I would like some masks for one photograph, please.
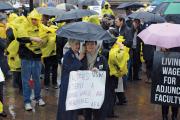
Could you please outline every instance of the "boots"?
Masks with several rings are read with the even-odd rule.
[[[123,105],[127,103],[127,102],[124,92],[118,92],[116,93],[119,103],[118,101],[117,105]]]

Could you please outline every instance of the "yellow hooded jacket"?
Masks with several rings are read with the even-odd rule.
[[[114,13],[111,8],[110,9],[110,4],[107,2],[105,2],[104,6],[101,11],[101,16],[104,16],[106,14],[115,16],[114,15]],[[108,5],[109,7],[108,9],[105,9],[105,6]]]
[[[48,33],[49,32],[48,27],[47,27],[41,23],[41,17],[42,17],[35,9],[29,14],[28,19],[29,25],[30,26],[26,27],[26,31],[25,31],[27,35],[27,37],[38,37],[42,39],[43,40],[43,44],[42,44],[35,42],[32,41],[31,43],[27,43],[26,46],[28,49],[32,51],[36,54],[40,54],[42,53],[41,48],[45,46],[47,42],[48,36],[47,32]],[[34,26],[31,21],[31,19],[37,19],[39,23],[38,22],[38,26]],[[25,35],[24,37],[26,37]]]
[[[128,70],[127,65],[128,59],[129,61],[129,48],[128,48],[124,46],[121,49],[118,44],[115,43],[111,49],[109,53],[109,58],[108,62],[110,70],[110,74],[111,76],[113,75],[117,77],[121,77],[127,74]],[[122,36],[119,36],[116,42],[121,42],[121,44],[124,40]]]
[[[11,19],[9,15],[8,24],[8,28],[11,28],[13,31],[13,35],[14,33],[15,40],[14,40],[8,45],[7,49],[8,55],[7,53],[8,60],[8,64],[10,68],[11,71],[20,71],[21,67],[21,60],[18,53],[19,49],[19,42],[16,40],[18,31],[21,26],[21,24],[25,22],[26,18],[23,16],[19,17],[17,16],[14,18],[14,16],[10,16],[13,17],[14,19]]]

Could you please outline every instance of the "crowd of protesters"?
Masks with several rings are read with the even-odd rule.
[[[41,75],[44,74],[43,83],[45,90],[49,90],[51,86],[51,80],[52,82],[52,87],[56,89],[60,88],[59,103],[58,102],[57,120],[78,120],[78,115],[83,115],[86,120],[104,120],[108,117],[118,117],[114,111],[114,105],[124,105],[128,103],[125,93],[127,81],[137,81],[141,80],[142,62],[145,61],[148,80],[146,82],[151,84],[151,74],[153,62],[153,54],[156,49],[154,46],[144,44],[141,39],[136,35],[152,23],[143,23],[140,19],[126,19],[126,16],[119,15],[115,15],[111,9],[110,4],[106,2],[102,10],[102,18],[100,19],[96,16],[89,16],[86,22],[91,22],[102,27],[118,40],[104,41],[101,43],[94,41],[85,41],[83,46],[79,41],[56,36],[56,30],[60,28],[62,24],[67,24],[78,21],[76,20],[69,20],[65,22],[59,23],[52,22],[52,16],[42,15],[38,13],[35,9],[26,16],[19,16],[13,12],[6,16],[3,12],[0,15],[0,66],[6,80],[13,78],[13,87],[19,88],[19,94],[23,94],[24,106],[25,110],[30,111],[33,109],[31,103],[32,86],[30,86],[30,80],[33,80],[34,98],[39,106],[45,106],[46,102],[42,99],[41,92]],[[108,74],[106,79],[105,96],[104,102],[100,109],[96,110],[92,109],[85,109],[69,111],[65,111],[65,106],[70,72],[78,70],[90,70],[94,71],[99,70],[104,70]],[[114,48],[123,49],[123,55],[118,54],[121,58],[122,62],[115,59],[113,51]],[[62,67],[60,85],[58,85],[57,78],[58,72],[58,64]],[[0,100],[3,104],[3,83],[0,82]],[[173,108],[173,120],[177,120],[178,107]],[[164,105],[162,108],[164,120],[168,113],[167,111],[168,107]],[[5,110],[0,115],[6,117]],[[79,51],[82,46],[85,51]],[[122,64],[126,66],[121,67]],[[118,70],[119,74],[116,74]],[[81,21],[84,19],[78,20]]]

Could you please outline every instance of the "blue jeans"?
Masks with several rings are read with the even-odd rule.
[[[29,84],[29,80],[32,78],[34,82],[34,87],[35,99],[38,100],[41,98],[41,94],[40,96],[41,90],[40,78],[41,70],[41,61],[28,60],[22,59],[21,64],[21,75],[23,87],[23,89],[24,103],[27,104],[25,103],[29,103],[31,102],[30,98],[31,94],[31,88]]]

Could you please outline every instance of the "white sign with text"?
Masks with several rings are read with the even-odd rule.
[[[74,110],[84,108],[100,109],[104,101],[105,93],[106,76],[106,72],[104,71],[96,71],[98,72],[87,71],[83,70],[85,71],[73,71],[70,73],[68,89],[66,101],[66,110]]]

